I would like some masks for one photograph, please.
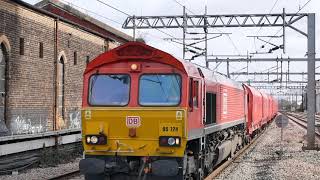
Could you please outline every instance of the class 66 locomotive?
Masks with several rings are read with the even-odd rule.
[[[179,60],[167,53],[139,42],[130,42],[98,56],[88,64],[84,74],[82,113],[82,141],[84,149],[84,157],[80,162],[80,171],[84,174],[86,179],[155,179],[202,179],[217,165],[225,159],[231,156],[247,142],[263,125],[268,123],[275,114],[277,108],[274,100],[270,97],[263,103],[263,97],[260,92],[259,106],[249,106],[258,91],[250,94],[251,87],[240,84],[218,75],[207,69],[199,67],[191,63]],[[250,113],[253,108],[261,114],[256,120]],[[267,104],[263,110],[263,104]]]

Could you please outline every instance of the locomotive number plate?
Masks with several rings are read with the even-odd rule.
[[[127,116],[126,119],[126,126],[129,128],[136,128],[140,126],[141,124],[141,120],[140,116]]]
[[[177,123],[161,123],[159,127],[159,135],[164,136],[180,136],[182,131],[181,124]]]
[[[180,127],[174,126],[169,126],[171,127],[165,126],[163,128],[162,126],[162,131],[165,132],[171,131],[172,132],[178,132],[179,128]]]

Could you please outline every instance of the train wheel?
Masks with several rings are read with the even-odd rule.
[[[196,178],[194,179],[199,180],[203,180],[204,178],[204,169],[205,165],[204,167],[204,162],[203,158],[199,158],[198,163],[199,163],[198,166],[198,171],[196,175]]]
[[[199,172],[197,173],[195,178],[193,179],[198,180],[203,180],[204,178],[204,173],[202,169],[199,169]]]
[[[246,136],[245,139],[245,145],[249,144],[251,140],[251,137],[250,136]]]

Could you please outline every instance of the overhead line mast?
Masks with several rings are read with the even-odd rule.
[[[202,15],[192,15],[186,14],[184,9],[183,15],[171,16],[142,16],[128,17],[123,24],[123,28],[127,29],[131,29],[135,28],[140,29],[165,28],[167,29],[172,28],[183,28],[183,55],[185,60],[186,47],[185,38],[187,28],[201,28],[205,29],[214,28],[247,27],[282,27],[283,32],[284,28],[288,27],[301,34],[307,37],[308,41],[308,52],[307,54],[308,58],[291,58],[286,61],[308,61],[308,84],[307,88],[308,104],[308,130],[307,134],[308,138],[307,149],[315,149],[315,74],[315,17],[315,13],[285,13],[285,11],[279,14],[236,14],[214,15],[210,15],[206,14]],[[293,25],[305,17],[308,19],[307,32],[305,32],[295,27]],[[213,62],[221,62],[219,58],[213,59],[206,59],[206,65],[208,66],[210,61]],[[271,59],[264,58],[260,61],[264,60],[278,62],[278,58]],[[238,59],[238,62],[243,61],[247,62],[251,59]],[[285,50],[285,40],[283,40],[283,50]],[[230,59],[226,59],[226,63],[230,63]],[[264,83],[269,83],[269,81],[260,81]],[[136,26],[133,26],[133,22],[135,22]],[[291,84],[292,81],[286,82]],[[283,37],[284,39],[285,32],[284,31]],[[300,80],[295,82],[300,83]],[[280,81],[282,83],[282,76]],[[281,64],[283,60],[280,60]]]

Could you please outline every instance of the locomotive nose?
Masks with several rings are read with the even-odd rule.
[[[118,155],[143,156],[158,156],[164,154],[170,156],[183,156],[184,152],[183,150],[186,142],[185,121],[185,110],[183,109],[172,108],[160,109],[149,109],[143,108],[139,109],[111,108],[110,109],[98,110],[91,109],[90,112],[91,116],[90,119],[84,119],[82,123],[83,127],[83,142],[86,155],[88,154],[114,155],[116,152]],[[95,141],[99,142],[99,138],[103,135],[106,139],[105,144],[99,143],[92,143],[91,138]],[[87,113],[88,110],[84,110],[83,115]]]

